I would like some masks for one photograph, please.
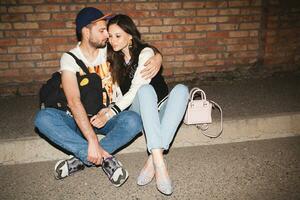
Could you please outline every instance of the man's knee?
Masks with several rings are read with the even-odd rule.
[[[35,118],[34,123],[37,128],[42,127],[50,123],[52,117],[54,117],[52,112],[50,110],[46,109],[44,109],[40,110],[36,115]]]
[[[141,118],[136,112],[130,111],[123,111],[122,114],[123,115],[119,117],[121,117],[124,124],[126,124],[126,129],[135,134],[140,133],[138,132],[142,131],[142,122]]]

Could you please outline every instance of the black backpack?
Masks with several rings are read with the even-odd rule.
[[[78,59],[75,55],[70,52],[66,52],[74,58],[76,62],[85,73],[85,75],[80,76],[79,72],[76,73],[78,85],[80,92],[81,101],[88,115],[88,116],[92,116],[98,113],[101,109],[109,105],[109,100],[108,95],[105,89],[106,88],[102,88],[102,81],[99,75],[95,73],[90,73],[88,69],[82,60]],[[40,99],[40,105],[41,109],[48,107],[59,109],[64,111],[68,111],[67,101],[63,90],[61,84],[61,76],[60,72],[55,72],[49,80],[44,84],[42,86],[39,93]],[[103,104],[103,92],[106,96],[106,105]]]

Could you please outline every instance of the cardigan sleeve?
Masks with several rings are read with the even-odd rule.
[[[151,48],[147,47],[141,51],[141,52],[139,56],[138,65],[137,69],[132,80],[131,85],[127,93],[126,93],[116,102],[114,106],[111,107],[111,108],[116,114],[127,108],[127,107],[131,105],[139,88],[143,85],[145,84],[149,84],[151,80],[152,79],[144,79],[141,75],[141,71],[145,68],[144,64],[148,61],[147,60],[153,56],[154,56],[154,52]]]

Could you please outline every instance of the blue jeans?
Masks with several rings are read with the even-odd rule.
[[[57,109],[51,108],[46,108],[38,112],[35,119],[35,125],[43,135],[60,147],[70,152],[88,166],[93,165],[87,160],[88,148],[88,143],[82,134],[73,117],[72,117],[65,112]],[[111,154],[132,140],[142,129],[142,124],[140,116],[134,112],[130,111],[124,111],[115,116],[108,121],[105,126],[99,129],[94,127],[94,129],[97,134],[107,135],[98,142],[104,150]]]
[[[169,146],[173,139],[177,129],[182,119],[185,112],[188,101],[189,95],[188,88],[181,84],[176,85],[172,90],[169,95],[168,99],[163,104],[158,111],[157,104],[157,96],[155,91],[153,87],[149,84],[142,86],[138,91],[133,103],[129,109],[136,112],[140,114],[142,119],[143,125],[145,131],[147,143],[147,148],[150,153],[152,149],[169,149]]]

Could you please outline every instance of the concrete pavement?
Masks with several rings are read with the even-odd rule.
[[[63,180],[55,180],[53,176],[54,161],[25,164],[0,166],[0,200],[30,200],[37,199],[42,200],[87,199],[91,200],[98,199],[125,199],[133,200],[178,199],[183,200],[187,199],[196,200],[202,199],[213,200],[296,200],[300,199],[300,137],[289,137],[277,139],[225,144],[179,148],[172,148],[166,158],[174,185],[174,194],[169,197],[164,196],[156,190],[154,180],[147,186],[141,187],[137,186],[135,180],[146,159],[146,153],[134,153],[122,154],[117,156],[127,168],[130,174],[128,181],[120,189],[112,186],[100,168],[88,168]]]

